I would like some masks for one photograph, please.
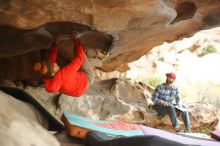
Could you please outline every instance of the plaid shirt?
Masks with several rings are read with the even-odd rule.
[[[175,97],[176,103],[179,103],[180,99],[179,92],[176,86],[172,85],[171,89],[167,88],[166,83],[161,83],[163,84],[158,85],[155,89],[152,96],[152,100],[155,104],[159,104],[163,101],[166,101],[171,104]]]

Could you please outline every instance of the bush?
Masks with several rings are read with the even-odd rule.
[[[182,99],[191,100],[189,101],[194,102],[190,97],[194,95],[191,95],[194,93],[191,93],[189,87],[187,86],[183,86],[183,85],[179,83],[180,84],[176,84],[176,85],[179,90],[180,95]]]
[[[154,77],[148,77],[146,82],[148,82],[146,83],[152,86],[155,87],[161,83],[161,78],[157,76],[152,76]]]
[[[162,83],[162,80],[160,76],[156,74],[152,73],[148,74],[149,75],[145,74],[140,74],[138,78],[139,78],[139,80],[145,84],[149,85],[153,87],[155,87],[161,83]]]
[[[201,56],[203,56],[210,53],[216,53],[217,51],[215,47],[211,45],[207,45],[207,46],[202,48],[202,52],[198,55]]]
[[[193,90],[195,96],[193,97],[195,101],[197,101],[203,103],[208,103],[214,106],[218,109],[220,109],[220,89],[219,87],[220,85],[215,84],[211,83],[203,82],[202,82],[195,84],[192,86],[192,90]]]

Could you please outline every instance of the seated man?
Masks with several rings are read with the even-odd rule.
[[[174,80],[175,82],[176,76],[174,73],[167,73],[166,75],[167,77],[166,82],[161,84],[156,87],[153,93],[152,97],[152,101],[153,101],[155,105],[155,109],[159,115],[161,115],[168,114],[171,120],[173,128],[174,127],[177,133],[178,131],[179,133],[180,129],[179,124],[176,115],[176,110],[173,104],[172,103],[175,97],[176,104],[179,105],[180,99],[179,91],[178,91],[177,87],[173,85]],[[183,119],[186,130],[184,131],[189,132],[191,132],[191,128],[190,130],[191,125],[190,124],[188,111],[183,111],[177,110],[180,112],[182,112]]]
[[[80,96],[86,91],[87,87],[93,83],[94,77],[94,73],[86,56],[84,52],[82,44],[77,40],[76,35],[75,33],[71,38],[75,51],[75,55],[72,59],[70,63],[62,68],[61,69],[57,63],[56,64],[57,52],[57,45],[60,39],[60,37],[57,38],[51,49],[51,51],[48,57],[48,61],[41,62],[34,65],[34,70],[39,72],[43,77],[43,81],[45,85],[46,90],[49,92],[59,92],[72,96],[76,96],[76,97]]]

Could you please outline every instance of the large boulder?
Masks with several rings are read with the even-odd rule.
[[[0,145],[3,146],[28,146],[32,145],[39,146],[58,146],[60,145],[58,141],[42,127],[39,123],[42,119],[40,113],[36,112],[33,108],[33,107],[27,104],[17,100],[10,96],[2,92],[0,92],[0,100],[1,98],[0,107]]]

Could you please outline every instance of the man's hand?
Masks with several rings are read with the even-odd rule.
[[[80,32],[74,31],[72,32],[72,36],[76,39],[78,39],[91,31],[92,30],[88,30],[86,31]]]
[[[167,107],[169,106],[169,103],[166,101],[162,101],[161,104],[162,106]]]
[[[62,38],[63,37],[59,34],[58,33],[55,37],[55,39],[52,45],[55,46],[57,46],[60,42]]]
[[[77,32],[74,31],[71,36],[71,39],[74,40],[78,40],[79,36]]]
[[[178,103],[175,104],[177,105],[175,106],[180,107],[180,104]]]
[[[78,33],[74,32],[73,33],[71,36],[72,42],[73,40],[74,45],[79,45],[80,44],[78,38],[77,39],[77,34]]]

